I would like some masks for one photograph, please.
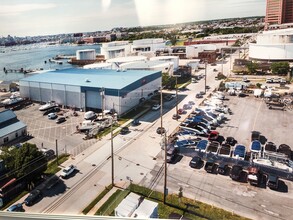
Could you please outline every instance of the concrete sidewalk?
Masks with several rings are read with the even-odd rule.
[[[109,196],[111,196],[120,188],[114,187],[98,202],[87,214],[88,215],[95,215],[95,214],[100,207],[111,197]]]

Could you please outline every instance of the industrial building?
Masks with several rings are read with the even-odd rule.
[[[9,110],[5,110],[1,112],[0,113],[0,146],[2,146],[16,139],[20,138],[25,135],[26,135],[27,131],[27,125],[17,119],[17,117],[13,111]]]
[[[276,61],[293,61],[293,28],[289,28],[287,29],[281,29],[265,31],[257,36],[256,43],[249,43],[249,58],[253,60]]]
[[[156,93],[161,85],[161,71],[131,70],[126,71],[105,69],[65,69],[61,70],[47,71],[19,80],[21,97],[29,98],[34,101],[43,102],[54,101],[60,105],[79,108],[85,111],[88,110],[108,110],[113,109],[120,115],[128,111],[138,105],[140,102],[149,98]]]

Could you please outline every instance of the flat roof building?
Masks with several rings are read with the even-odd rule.
[[[26,135],[27,130],[27,125],[17,119],[17,117],[13,111],[9,110],[5,110],[1,112],[0,113],[0,146],[7,144],[12,141],[25,135]]]
[[[85,110],[109,110],[114,108],[119,115],[126,112],[140,103],[140,101],[151,97],[159,88],[161,84],[161,71],[132,70],[120,71],[105,69],[64,69],[62,70],[57,70],[40,73],[30,77],[24,78],[19,81],[20,87],[20,93],[22,97],[26,97],[34,101],[43,102],[54,101],[60,105],[78,108]]]

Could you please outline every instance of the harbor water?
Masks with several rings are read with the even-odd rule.
[[[42,43],[38,44],[23,45],[10,47],[0,47],[0,81],[17,81],[22,78],[29,76],[31,74],[26,74],[19,72],[9,71],[5,74],[4,70],[18,70],[22,69],[26,71],[34,70],[47,69],[61,69],[74,67],[74,65],[69,64],[67,59],[61,59],[62,65],[54,62],[50,62],[48,61],[58,55],[75,56],[76,54],[76,50],[89,49],[96,49],[96,54],[100,54],[100,45],[96,44],[92,45],[84,45],[80,46],[74,45],[52,45]]]

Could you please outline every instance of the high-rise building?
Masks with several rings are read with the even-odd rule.
[[[290,23],[293,23],[293,0],[267,0],[266,14],[265,23],[265,27],[267,30],[269,26],[272,25],[278,25]]]

